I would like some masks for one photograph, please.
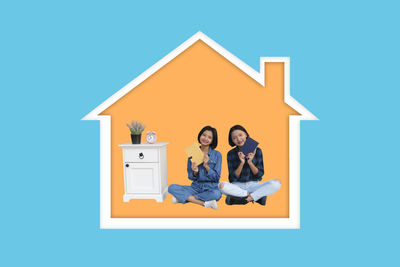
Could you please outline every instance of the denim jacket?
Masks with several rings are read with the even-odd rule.
[[[221,168],[222,158],[221,153],[216,150],[214,150],[210,147],[208,152],[209,160],[208,164],[210,168],[208,173],[202,163],[198,167],[199,171],[197,176],[193,176],[193,172],[191,168],[192,163],[190,159],[188,159],[187,167],[188,177],[192,181],[192,186],[200,188],[204,190],[207,189],[213,189],[218,188],[218,185],[221,173]]]

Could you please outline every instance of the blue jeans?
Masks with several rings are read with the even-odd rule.
[[[268,196],[278,191],[281,187],[281,182],[277,179],[271,180],[266,182],[260,183],[255,181],[243,182],[245,183],[239,182],[230,183],[226,182],[220,182],[220,189],[223,194],[239,197],[247,197],[249,193],[252,198],[256,201],[265,196]]]
[[[168,187],[168,192],[174,196],[179,202],[185,204],[188,197],[193,196],[197,199],[204,201],[216,200],[217,202],[221,197],[222,195],[218,188],[214,189],[209,189],[203,190],[199,188],[192,186],[185,186],[174,184],[173,184]]]

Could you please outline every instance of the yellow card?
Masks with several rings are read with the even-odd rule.
[[[185,152],[191,160],[191,161],[197,163],[195,164],[199,165],[203,162],[204,158],[204,154],[199,147],[199,146],[196,142],[189,146],[190,147],[185,148]]]

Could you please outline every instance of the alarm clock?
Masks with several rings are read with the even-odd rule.
[[[156,136],[156,132],[152,131],[150,133],[150,131],[146,133],[146,139],[147,143],[151,144],[155,143],[157,138]]]

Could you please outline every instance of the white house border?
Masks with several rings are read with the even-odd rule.
[[[315,116],[290,96],[290,57],[260,57],[260,72],[256,71],[211,39],[201,32],[197,33],[121,89],[85,116],[81,120],[100,120],[100,228],[130,228],[134,229],[145,228],[159,228],[168,229],[179,228],[194,229],[198,228],[227,229],[271,229],[300,228],[300,120],[318,120]],[[301,114],[300,116],[290,116],[289,121],[289,218],[283,218],[111,218],[111,117],[99,114],[113,104],[130,91],[200,39],[264,87],[265,77],[265,62],[284,62],[284,101],[290,106]]]

